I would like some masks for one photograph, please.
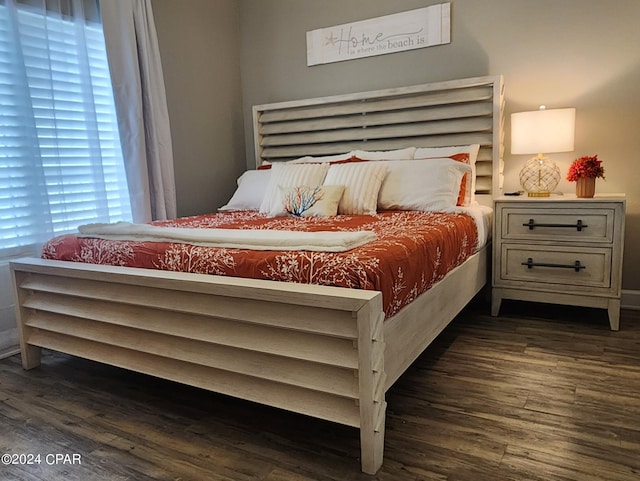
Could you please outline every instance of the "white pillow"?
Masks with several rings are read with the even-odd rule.
[[[281,187],[283,206],[284,211],[289,214],[300,217],[328,217],[337,215],[339,202],[344,192],[344,186],[338,185],[319,185],[315,186],[299,186],[284,188]]]
[[[471,144],[469,145],[452,146],[442,147],[425,147],[416,149],[413,158],[415,159],[438,158],[448,157],[460,153],[470,153],[470,160],[474,163],[476,161],[480,146],[479,144]]]
[[[313,162],[317,163],[341,161],[349,159],[355,155],[353,151],[351,152],[331,155],[321,156],[305,156],[300,159],[296,159],[296,162],[300,160],[304,162]]]
[[[471,144],[467,145],[444,147],[433,147],[417,148],[414,155],[413,159],[421,159],[449,157],[453,155],[464,153],[469,154],[469,163],[471,167],[471,174],[467,175],[466,182],[464,201],[457,204],[468,206],[475,200],[476,180],[476,165],[480,144]]]
[[[260,212],[273,216],[284,215],[284,211],[282,205],[281,192],[280,188],[292,187],[302,185],[322,185],[330,164],[302,164],[274,163],[271,168],[271,176],[262,202],[260,206]]]
[[[338,164],[330,166],[325,179],[325,185],[344,185],[345,189],[339,204],[338,213],[342,214],[365,215],[371,215],[376,214],[378,193],[387,170],[387,165],[382,162],[357,162],[355,163]]]
[[[369,151],[357,150],[352,154],[356,157],[365,160],[395,160],[412,159],[416,150],[415,146],[401,149],[385,151]]]
[[[345,153],[322,156],[305,156],[286,161],[281,161],[279,162],[289,164],[312,163],[323,163],[328,162],[343,161],[348,160],[355,155],[355,151]],[[262,161],[261,166],[270,166],[277,162]]]
[[[259,210],[263,199],[267,189],[271,174],[271,170],[250,170],[243,173],[237,180],[238,187],[232,197],[227,204],[219,208],[220,211],[247,210]]]
[[[271,161],[263,161],[260,165],[259,169],[263,170],[270,169],[275,163],[286,164],[316,163],[342,163],[351,160],[355,155],[355,151],[349,151],[351,152],[322,156],[305,156],[285,161],[269,162]],[[367,159],[359,159],[363,161]]]
[[[471,167],[467,164],[447,158],[439,158],[437,159],[410,160],[386,162],[388,171],[379,192],[378,205],[379,209],[396,210],[444,211],[450,210],[456,206],[461,182],[463,175],[471,171]]]

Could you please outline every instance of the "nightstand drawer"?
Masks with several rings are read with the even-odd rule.
[[[605,248],[581,248],[569,247],[565,248],[554,246],[552,250],[544,246],[535,246],[503,243],[501,251],[502,257],[500,279],[496,282],[511,285],[515,282],[543,284],[549,289],[553,284],[558,284],[558,291],[582,291],[586,288],[600,288],[609,289],[611,285],[611,249]]]
[[[505,240],[522,240],[533,241],[537,240],[597,243],[613,243],[615,209],[556,209],[550,208],[538,209],[509,207],[502,209],[502,230],[501,237]]]

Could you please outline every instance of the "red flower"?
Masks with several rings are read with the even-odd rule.
[[[569,169],[567,176],[567,181],[576,181],[581,178],[597,178],[599,177],[604,178],[604,169],[602,166],[602,161],[598,159],[597,155],[592,156],[584,156],[574,160]]]

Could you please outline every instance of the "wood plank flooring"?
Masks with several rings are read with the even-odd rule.
[[[640,479],[640,311],[623,311],[620,332],[610,332],[605,311],[504,301],[500,318],[490,318],[487,306],[479,302],[466,309],[387,393],[388,408],[384,466],[375,478],[359,473],[359,433],[352,429],[48,351],[40,368],[23,372],[17,356],[0,361],[0,453],[41,454],[41,464],[0,466],[0,480],[47,480],[118,481],[173,480],[355,481],[377,479],[383,481],[494,481],[498,480],[529,481],[636,481]],[[81,464],[58,463],[46,454],[80,455]]]

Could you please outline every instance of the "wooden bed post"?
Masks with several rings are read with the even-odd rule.
[[[27,342],[29,329],[21,320],[26,317],[24,304],[25,296],[25,291],[19,288],[26,274],[15,272],[14,265],[11,264],[12,277],[14,293],[14,298],[16,301],[16,318],[20,341],[22,365],[25,370],[36,368],[41,365],[41,347],[30,345]]]
[[[383,463],[385,420],[386,415],[384,357],[383,326],[384,318],[380,296],[357,313],[358,335],[359,366],[358,370],[359,380],[360,436],[361,448],[361,468],[364,473],[375,475]]]

